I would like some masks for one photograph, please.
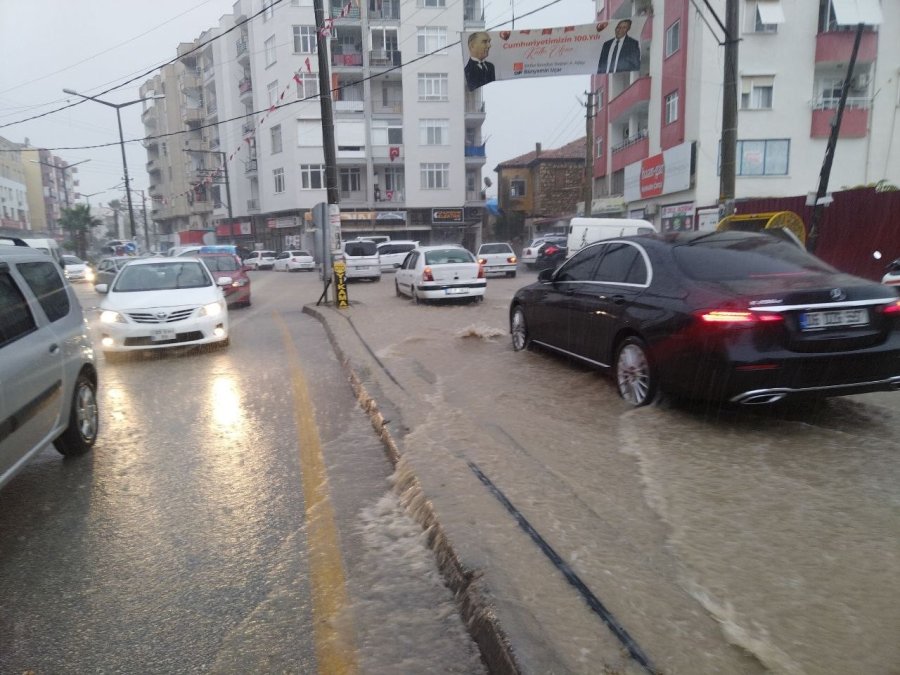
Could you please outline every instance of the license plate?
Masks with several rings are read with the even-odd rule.
[[[445,294],[464,294],[468,292],[468,289],[464,288],[449,288],[445,289]]]
[[[868,313],[866,309],[846,309],[838,310],[800,313],[800,328],[805,331],[850,326],[864,326],[869,324]]]
[[[160,329],[155,329],[151,330],[150,335],[151,341],[164,341],[174,339],[176,333],[174,328],[162,328]]]

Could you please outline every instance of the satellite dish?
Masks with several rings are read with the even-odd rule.
[[[491,177],[484,177],[484,183],[486,187],[490,187],[492,186],[492,182],[490,178]]]

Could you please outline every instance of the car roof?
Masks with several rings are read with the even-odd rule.
[[[457,249],[467,250],[462,246],[458,244],[444,244],[442,245],[436,245],[418,246],[416,250],[424,251],[450,249],[450,248]]]
[[[182,263],[193,260],[194,261],[200,262],[199,256],[170,256],[166,257],[142,258],[130,258],[130,259],[134,265],[144,265],[166,263]]]

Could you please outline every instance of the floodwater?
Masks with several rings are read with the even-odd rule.
[[[482,305],[420,306],[393,296],[393,279],[387,274],[381,283],[350,285],[351,309],[330,321],[348,346],[355,332],[366,348],[347,348],[382,410],[458,554],[488,592],[518,660],[528,672],[645,672],[564,576],[561,570],[472,471],[476,466],[587,587],[659,671],[670,673],[896,673],[900,660],[900,451],[897,394],[878,394],[832,399],[819,406],[729,410],[665,404],[632,411],[620,401],[609,379],[541,351],[514,353],[508,341],[507,311],[510,294],[530,279],[490,279],[487,300]]]

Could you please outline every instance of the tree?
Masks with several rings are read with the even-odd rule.
[[[84,204],[77,204],[71,208],[63,208],[60,223],[69,234],[72,246],[79,257],[86,257],[86,246],[92,228],[102,224],[99,219],[91,216],[90,207]]]

